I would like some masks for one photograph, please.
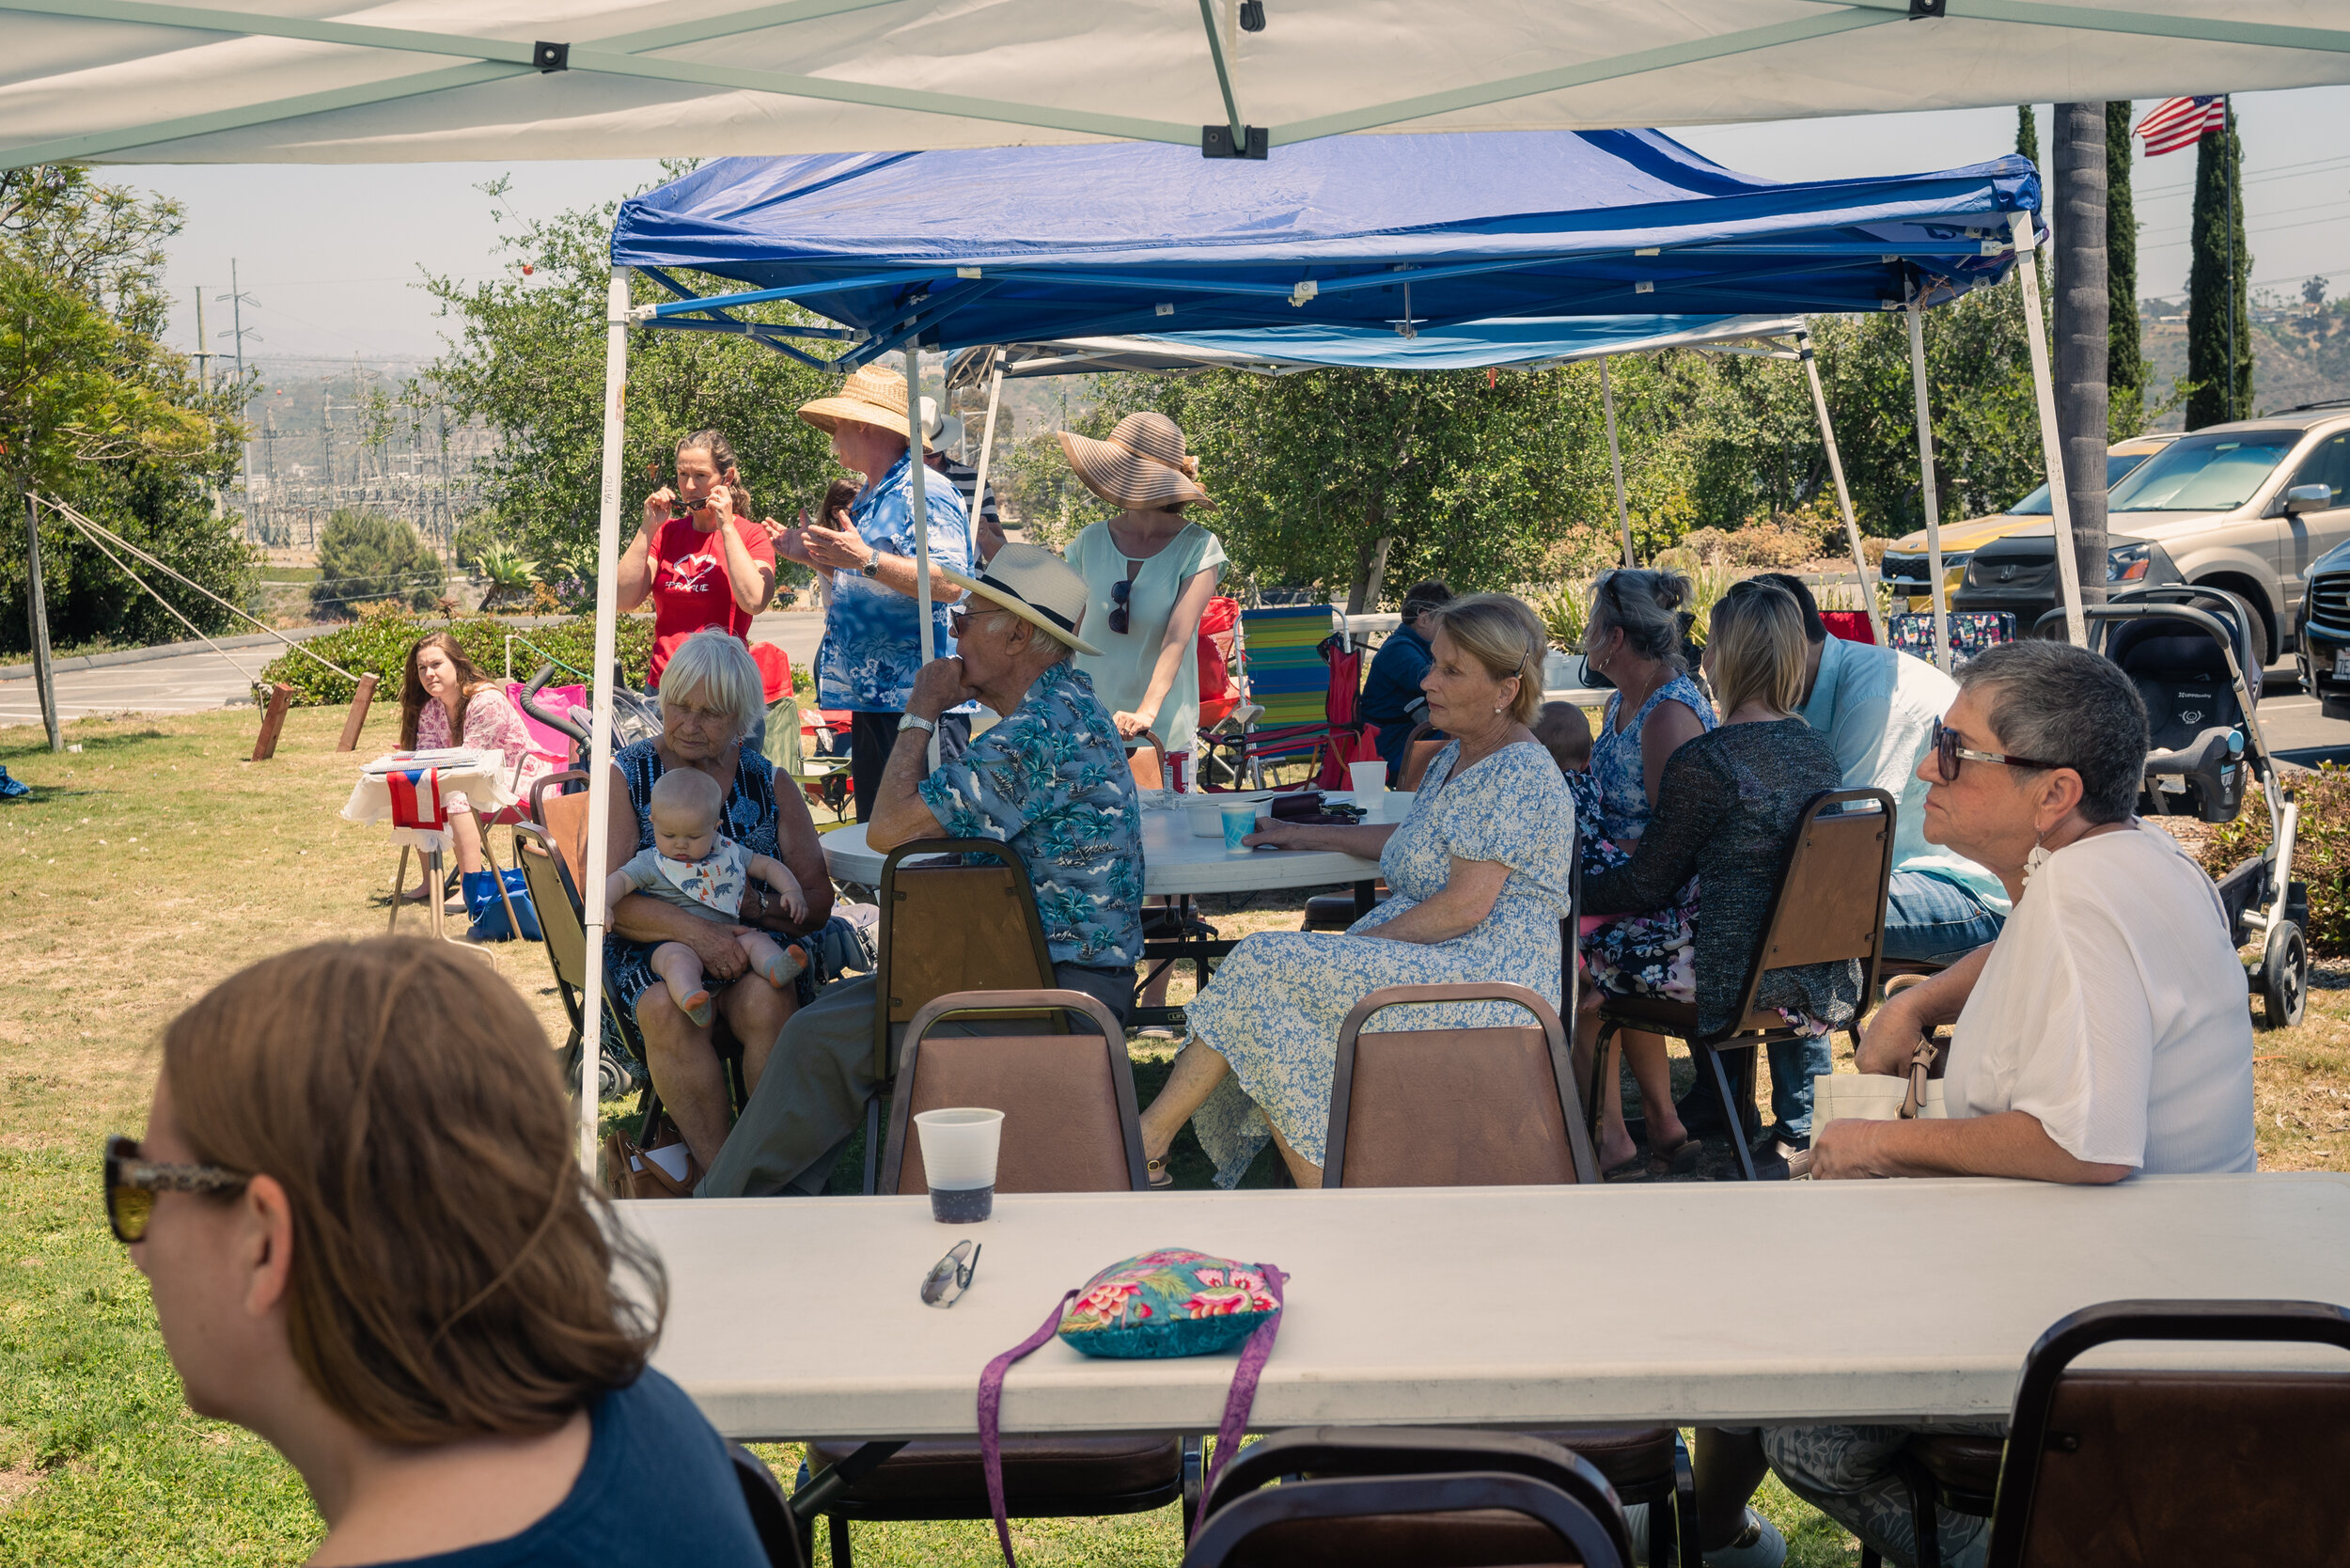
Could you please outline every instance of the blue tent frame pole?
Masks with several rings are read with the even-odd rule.
[[[1935,661],[1947,675],[1955,673],[1954,651],[1949,636],[1947,597],[1938,519],[1938,499],[1922,332],[1923,301],[1914,296],[1906,306],[1907,321],[1921,478],[1921,494],[1927,535]]]
[[[1815,354],[1808,326],[1797,330],[1798,355],[1804,366],[1855,567],[1857,586],[1877,645],[1888,646],[1887,635],[1866,563],[1838,447],[1817,368]]]
[[[1625,486],[1618,437],[1616,416],[1609,376],[1609,355],[1601,355],[1599,361],[1601,384],[1615,499],[1622,540],[1623,564],[1626,568],[1636,567],[1637,563],[1629,524]]]
[[[610,870],[608,839],[603,830],[610,806],[613,691],[617,661],[617,589],[622,464],[625,447],[625,385],[631,298],[628,269],[616,267],[611,272],[607,294],[607,327],[600,514],[597,562],[591,730],[584,886],[586,953],[578,1087],[578,1152],[583,1169],[593,1181],[597,1167],[598,1083],[603,1017],[603,944],[609,915],[604,886]]]

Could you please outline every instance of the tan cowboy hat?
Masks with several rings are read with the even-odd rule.
[[[1058,556],[1033,544],[1007,543],[996,552],[979,576],[974,577],[934,562],[932,570],[968,593],[1015,614],[1080,653],[1098,656],[1101,651],[1076,635],[1090,597],[1084,578]]]
[[[1073,471],[1089,491],[1113,505],[1135,510],[1152,510],[1185,502],[1213,507],[1215,503],[1197,482],[1198,460],[1186,454],[1183,433],[1172,420],[1158,413],[1141,412],[1124,416],[1104,442],[1064,431],[1057,435]]]
[[[867,365],[850,373],[838,394],[806,402],[797,412],[804,421],[830,434],[841,422],[864,424],[902,435],[909,431],[907,387],[904,376],[878,366]],[[926,420],[932,414],[932,400],[924,399]]]

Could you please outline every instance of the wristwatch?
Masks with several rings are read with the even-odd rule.
[[[901,729],[916,729],[935,736],[938,731],[938,723],[933,719],[906,713],[901,716]]]
[[[879,574],[880,553],[873,549],[869,556],[869,560],[859,568],[860,574],[869,579],[876,579]]]

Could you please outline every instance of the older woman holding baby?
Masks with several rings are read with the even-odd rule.
[[[689,802],[675,786],[654,797],[665,776],[687,769],[706,776],[719,793],[713,832],[740,849],[745,861],[771,860],[803,889],[801,914],[780,924],[786,939],[822,927],[831,913],[832,892],[813,821],[798,790],[776,790],[771,763],[744,741],[763,711],[762,679],[744,645],[722,629],[709,629],[688,637],[674,650],[663,675],[662,734],[614,752],[615,785],[608,822],[608,864],[619,872],[647,849],[690,863],[713,853],[695,844],[682,856],[677,834],[664,848],[661,820],[676,808],[672,829],[706,820],[708,801]],[[726,1084],[713,1036],[721,1020],[743,1045],[744,1084],[755,1088],[777,1035],[797,1003],[796,985],[759,972],[742,923],[711,917],[711,911],[639,890],[612,904],[605,948],[607,989],[617,1004],[632,1011],[643,1036],[653,1087],[688,1147],[695,1180],[724,1142],[730,1121]],[[681,965],[655,958],[672,945],[688,949],[699,968],[697,985],[674,986]],[[681,1004],[697,990],[708,996],[690,1011]]]

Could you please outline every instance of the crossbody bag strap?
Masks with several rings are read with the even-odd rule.
[[[1000,1407],[1004,1379],[1010,1366],[1042,1346],[1057,1333],[1068,1306],[1079,1294],[1075,1289],[1066,1293],[1036,1331],[1015,1347],[993,1358],[983,1371],[978,1392],[978,1418],[984,1479],[992,1514],[1007,1568],[1017,1568],[1010,1535],[1003,1474],[1000,1429]]]

